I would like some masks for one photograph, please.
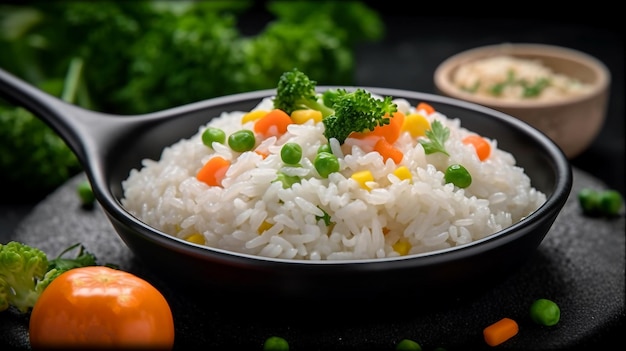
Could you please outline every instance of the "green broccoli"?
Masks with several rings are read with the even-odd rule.
[[[351,92],[341,88],[327,90],[322,93],[316,92],[316,81],[312,80],[304,73],[295,68],[282,74],[279,79],[275,96],[273,100],[274,108],[281,109],[289,114],[298,109],[313,109],[321,112],[325,129],[325,135],[328,139],[335,138],[342,144],[351,132],[362,132],[368,130],[373,130],[376,126],[389,124],[390,118],[384,115],[391,115],[397,111],[397,105],[393,103],[391,97],[385,97],[381,99],[376,98],[369,92],[363,89],[357,89]]]
[[[349,92],[344,89],[338,89],[332,100],[333,102],[332,109],[335,111],[331,115],[323,119],[325,130],[324,134],[327,139],[336,138],[341,144],[353,132],[362,132],[368,130],[372,130],[377,126],[385,125],[390,123],[390,118],[385,116],[390,116],[397,111],[397,105],[393,103],[391,97],[387,96],[382,99],[375,98],[371,93],[361,88]]]
[[[304,73],[295,68],[293,70],[284,72],[280,77],[278,82],[276,94],[273,100],[274,107],[282,110],[290,115],[294,110],[303,109],[312,109],[320,111],[324,118],[330,115],[334,112],[331,108],[325,105],[321,101],[321,95],[315,91],[317,82],[311,79]]]
[[[96,265],[96,259],[94,255],[86,251],[82,245],[78,244],[73,245],[66,249],[55,259],[49,261],[46,254],[41,250],[23,243],[12,241],[6,244],[0,244],[0,312],[6,310],[12,305],[22,312],[26,312],[33,307],[43,290],[60,274],[70,269],[85,266]],[[63,255],[79,246],[79,251],[75,259],[62,258]]]

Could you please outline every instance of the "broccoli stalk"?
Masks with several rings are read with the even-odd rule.
[[[341,144],[353,132],[361,132],[374,130],[375,127],[385,125],[390,123],[390,116],[397,111],[397,105],[393,103],[391,97],[386,97],[379,99],[372,96],[371,93],[363,89],[356,89],[355,91],[349,92],[344,89],[337,89],[333,94],[332,98],[334,113],[322,120],[324,124],[325,128],[324,134],[327,139],[336,138]]]
[[[363,89],[357,89],[351,93],[344,89],[329,89],[322,93],[316,93],[316,81],[312,80],[304,73],[295,68],[293,70],[283,73],[279,79],[276,94],[273,100],[274,108],[280,109],[289,114],[298,109],[313,109],[321,112],[325,129],[324,133],[327,139],[336,138],[341,144],[353,132],[362,132],[368,130],[373,130],[376,126],[389,124],[391,115],[397,111],[397,105],[393,103],[391,97],[386,97],[382,99],[375,98],[371,93]]]
[[[12,241],[6,244],[0,244],[0,312],[6,310],[12,305],[24,313],[34,306],[43,290],[58,276],[69,269],[96,264],[95,256],[85,250],[83,246],[78,244],[73,245],[64,251],[55,259],[49,261],[47,256],[42,250],[19,242]],[[80,245],[80,250],[75,259],[69,259],[61,257],[66,253]]]
[[[291,115],[292,112],[299,109],[311,109],[321,111],[323,118],[331,115],[334,111],[329,107],[325,105],[320,100],[322,96],[315,91],[317,82],[311,79],[304,73],[295,68],[293,70],[284,72],[280,77],[278,82],[276,95],[273,101],[275,108],[280,109]]]

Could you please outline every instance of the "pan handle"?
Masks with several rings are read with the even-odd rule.
[[[99,155],[108,142],[107,138],[129,128],[129,125],[139,121],[123,116],[102,113],[86,109],[66,102],[36,87],[8,72],[0,68],[0,95],[16,105],[24,107],[51,127],[67,144],[76,155],[78,159],[85,168],[89,168],[88,163],[94,160],[94,156]]]

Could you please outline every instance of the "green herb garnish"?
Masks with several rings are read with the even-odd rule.
[[[446,150],[444,145],[446,141],[449,137],[450,132],[449,128],[445,127],[440,121],[436,120],[431,124],[431,129],[425,132],[427,139],[420,139],[419,142],[423,147],[427,155],[433,153],[440,152],[444,154],[449,156]]]

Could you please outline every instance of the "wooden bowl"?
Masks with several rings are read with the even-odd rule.
[[[581,153],[594,141],[603,125],[606,115],[610,82],[610,72],[601,61],[585,53],[567,48],[541,44],[517,43],[504,43],[504,44],[484,46],[461,52],[443,61],[437,68],[434,74],[435,86],[439,93],[451,97],[479,104],[502,112],[524,121],[547,135],[560,147],[570,160]],[[529,98],[506,98],[499,96],[477,94],[460,87],[454,80],[458,70],[462,67],[481,59],[505,56],[535,61],[556,74],[577,80],[588,87],[584,92],[549,99]]]

